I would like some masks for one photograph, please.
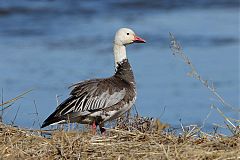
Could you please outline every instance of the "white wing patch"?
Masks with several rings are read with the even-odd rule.
[[[134,103],[135,103],[136,97],[134,97],[134,99],[128,103],[125,104],[122,108],[118,110],[108,111],[109,112],[101,111],[95,112],[90,114],[89,116],[95,117],[96,116],[101,116],[103,120],[103,122],[115,119],[116,118],[117,118],[129,110],[130,110]]]
[[[97,91],[95,90],[91,90],[94,91],[89,93],[82,96],[78,97],[80,98],[75,99],[72,101],[63,109],[62,110],[60,114],[64,115],[73,112],[79,112],[90,111],[107,108],[112,106],[116,104],[122,100],[126,94],[126,90],[124,89],[122,89],[122,90],[118,92],[114,92],[113,94],[110,94],[108,90],[97,96],[90,96],[95,94],[93,93]]]

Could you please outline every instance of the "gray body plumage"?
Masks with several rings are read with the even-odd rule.
[[[60,104],[56,109],[43,123],[42,128],[52,124],[72,122],[91,124],[95,122],[97,125],[101,125],[105,122],[116,118],[120,116],[131,108],[135,101],[136,97],[136,90],[134,76],[129,63],[127,59],[122,60],[124,61],[118,63],[115,74],[111,78],[89,80],[72,85],[71,88],[73,88],[70,94],[70,97]]]

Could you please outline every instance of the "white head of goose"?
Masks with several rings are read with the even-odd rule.
[[[134,77],[132,70],[127,58],[126,53],[126,45],[134,43],[145,43],[145,40],[137,36],[131,29],[126,28],[122,28],[117,31],[115,36],[114,45],[115,69],[116,71],[114,75],[108,78],[100,79],[94,79],[88,80],[72,85],[71,88],[73,88],[70,94],[70,97],[60,104],[56,109],[43,123],[41,127],[42,128],[50,125],[62,123],[73,123],[75,122],[85,124],[92,124],[95,131],[98,124],[102,134],[105,130],[103,127],[105,122],[117,118],[123,114],[130,109],[133,105],[136,99],[136,89]]]

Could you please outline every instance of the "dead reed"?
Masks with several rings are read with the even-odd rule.
[[[197,71],[192,62],[184,52],[182,47],[178,41],[177,41],[172,33],[169,33],[170,43],[170,47],[174,56],[178,56],[181,60],[183,60],[190,70],[187,75],[199,81],[204,87],[208,89],[217,100],[221,105],[222,103],[222,107],[226,107],[229,110],[233,112],[237,112],[240,116],[240,108],[239,106],[235,107],[226,101],[218,92],[214,85],[214,82],[204,79]],[[231,117],[227,117],[220,107],[216,106],[216,104],[211,104],[211,108],[214,108],[223,118],[227,127],[231,132],[233,135],[238,134],[239,134],[240,130],[240,119],[235,119]],[[219,127],[223,127],[221,125],[215,124]]]

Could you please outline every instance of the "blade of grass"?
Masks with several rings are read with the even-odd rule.
[[[26,91],[12,99],[9,100],[5,102],[2,102],[2,104],[0,104],[0,106],[3,106],[7,104],[12,103],[21,98],[24,98],[22,97],[32,91],[34,90],[32,89],[27,91]]]

